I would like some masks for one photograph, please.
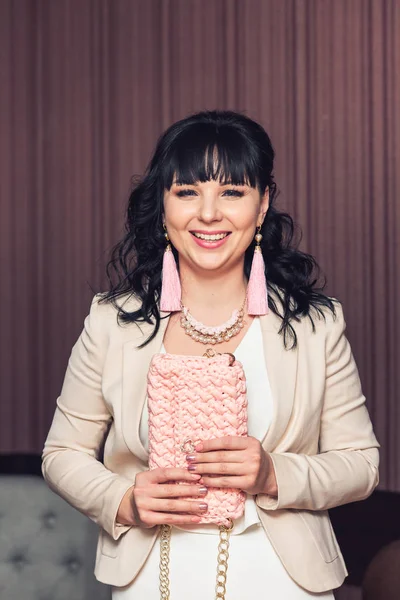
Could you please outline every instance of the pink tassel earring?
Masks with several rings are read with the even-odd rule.
[[[163,255],[162,280],[162,284],[160,302],[160,310],[164,312],[173,312],[181,310],[181,287],[179,275],[167,232],[165,225],[163,225],[165,232],[165,238],[168,243]]]
[[[251,270],[247,290],[247,308],[248,314],[256,316],[269,314],[267,286],[265,272],[265,266],[260,245],[262,238],[260,231],[261,227],[259,225],[255,238],[256,244],[254,252]]]

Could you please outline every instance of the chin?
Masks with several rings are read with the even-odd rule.
[[[227,264],[230,258],[222,259],[223,258],[216,259],[216,256],[212,261],[210,256],[210,260],[199,260],[191,261],[191,265],[198,271],[202,271],[206,272],[213,273],[220,271],[224,271],[229,268]]]

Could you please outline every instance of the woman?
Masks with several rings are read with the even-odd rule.
[[[354,360],[346,335],[341,304],[316,287],[315,260],[292,246],[293,225],[290,217],[275,210],[274,154],[269,137],[260,125],[240,114],[227,111],[198,113],[172,125],[161,137],[144,178],[133,191],[129,203],[125,238],[115,247],[109,266],[110,292],[95,297],[81,335],[74,346],[43,455],[43,474],[51,488],[101,526],[95,572],[98,579],[113,586],[113,600],[159,597],[159,524],[172,524],[170,574],[171,598],[214,598],[218,526],[198,524],[207,507],[208,487],[236,487],[246,492],[245,514],[235,522],[230,541],[226,599],[233,600],[251,597],[291,600],[313,598],[333,599],[332,590],[341,585],[347,573],[326,509],[368,497],[378,483],[378,444],[372,429]],[[206,441],[187,457],[188,469],[148,469],[148,418],[146,398],[147,373],[153,354],[160,352],[183,355],[202,355],[211,342],[218,352],[232,352],[242,363],[246,374],[248,403],[248,437],[227,437]],[[103,465],[98,457],[105,438]],[[216,325],[225,335],[216,335]]]

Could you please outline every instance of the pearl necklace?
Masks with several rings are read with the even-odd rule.
[[[225,323],[221,325],[212,327],[205,325],[194,318],[190,313],[188,308],[182,304],[181,309],[182,313],[180,323],[186,334],[196,341],[205,344],[218,344],[229,340],[240,332],[244,325],[244,309],[246,297],[240,309],[235,309],[232,313],[231,318]]]

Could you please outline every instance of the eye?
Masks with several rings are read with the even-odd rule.
[[[242,191],[235,189],[229,189],[224,191],[223,195],[226,195],[234,197],[241,197],[244,195],[243,191]]]
[[[184,197],[190,195],[196,195],[196,194],[195,190],[191,189],[184,189],[176,192],[176,196],[180,197]]]

